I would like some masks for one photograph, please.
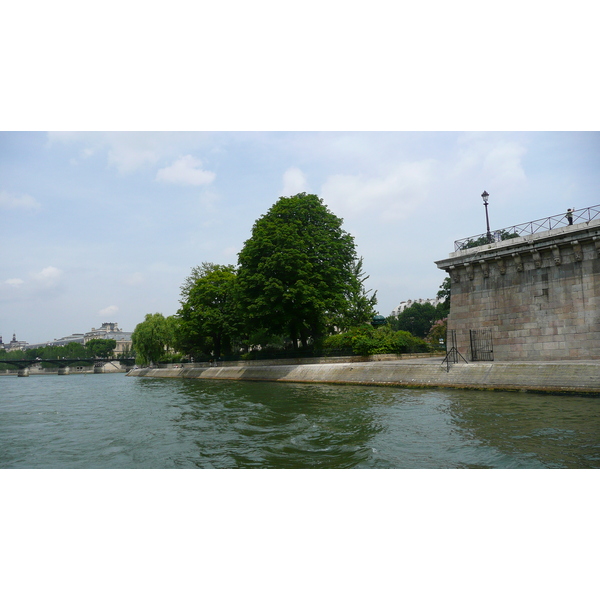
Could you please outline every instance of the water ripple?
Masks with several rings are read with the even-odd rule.
[[[371,387],[129,378],[118,375],[32,376],[28,378],[0,377],[2,396],[0,404],[0,468],[220,468],[319,469],[328,468],[459,469],[486,468],[514,469],[531,468],[598,468],[600,464],[600,399],[529,394],[448,390],[415,390]]]

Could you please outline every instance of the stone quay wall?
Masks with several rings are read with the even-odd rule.
[[[507,361],[590,360],[600,359],[600,219],[589,222],[560,228],[452,253],[448,259],[436,261],[437,266],[451,276],[451,307],[447,328],[456,331],[458,352],[471,359],[470,330],[491,330],[494,360]]]
[[[144,377],[180,379],[245,381],[268,381],[286,383],[312,383],[386,386],[416,388],[447,388],[541,392],[559,394],[600,396],[600,361],[554,361],[542,363],[493,362],[487,363],[452,364],[450,368],[439,359],[430,359],[355,363],[307,364],[283,364],[275,365],[198,367],[190,364],[179,367],[134,369],[127,374],[131,377]]]

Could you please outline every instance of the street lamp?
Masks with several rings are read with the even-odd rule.
[[[486,215],[487,233],[488,242],[491,242],[492,240],[490,229],[488,213],[488,201],[489,195],[485,190],[482,194],[483,201],[485,208]]]

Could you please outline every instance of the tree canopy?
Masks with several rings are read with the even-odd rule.
[[[301,193],[290,197],[282,197],[254,223],[251,236],[244,244],[238,256],[238,266],[222,265],[206,262],[193,268],[181,287],[181,306],[176,315],[165,319],[161,314],[149,315],[136,327],[132,339],[139,363],[157,362],[167,346],[196,357],[219,356],[256,346],[285,345],[292,343],[297,349],[299,341],[305,349],[312,343],[317,346],[327,334],[370,323],[375,314],[376,294],[363,285],[368,278],[363,271],[363,259],[357,257],[353,237],[342,229],[343,220],[333,214],[316,195]]]
[[[92,339],[87,342],[86,346],[87,350],[91,352],[92,356],[95,356],[103,358],[109,358],[116,346],[116,340],[112,339]]]
[[[174,334],[172,320],[171,316],[167,319],[160,313],[147,314],[144,321],[136,326],[132,334],[132,344],[136,354],[136,362],[139,364],[157,363],[166,352],[168,348],[173,346],[174,340]]]
[[[193,268],[191,273],[182,287],[181,307],[177,315],[176,342],[177,348],[189,354],[213,354],[217,358],[223,353],[230,352],[232,339],[241,329],[241,313],[238,308],[236,294],[236,268],[231,265],[226,266],[205,262],[201,266]]]
[[[342,318],[338,324],[339,328],[343,330],[349,327],[356,326],[370,322],[376,314],[374,308],[377,303],[376,292],[372,293],[372,290],[365,290],[364,282],[370,277],[363,272],[363,258],[361,257],[352,264],[352,275],[346,292],[347,306]]]
[[[415,302],[409,307],[405,309],[397,316],[389,316],[388,321],[394,330],[406,331],[417,337],[425,338],[436,321],[447,316],[448,312],[443,303],[441,303],[434,307],[430,302],[421,303]]]
[[[437,293],[437,299],[441,300],[441,303],[437,306],[441,306],[446,313],[439,318],[445,317],[449,312],[450,308],[451,294],[451,281],[450,277],[446,277],[440,286],[439,290]]]
[[[0,356],[4,359],[20,360],[23,359],[34,359],[38,358],[45,359],[53,359],[90,358],[90,364],[93,364],[94,353],[78,342],[71,342],[63,346],[48,345],[48,346],[15,350],[8,352],[4,349],[0,350]],[[41,362],[43,368],[56,366],[51,363]],[[0,368],[16,369],[17,366],[3,365]]]
[[[322,337],[333,326],[341,324],[351,313],[352,297],[362,291],[362,281],[358,281],[356,269],[357,259],[353,237],[342,229],[342,220],[333,214],[316,195],[302,193],[289,197],[283,197],[255,222],[251,236],[245,243],[239,255],[238,281],[240,298],[247,319],[252,329],[262,329],[274,335],[287,334],[296,347],[299,338],[303,346]],[[355,301],[357,311],[365,312],[364,308]]]

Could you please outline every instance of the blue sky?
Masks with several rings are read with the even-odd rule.
[[[378,312],[387,316],[401,300],[434,297],[445,275],[434,263],[452,252],[454,240],[485,231],[485,215],[480,193],[487,189],[491,227],[498,228],[561,213],[568,207],[582,208],[600,203],[600,134],[592,132],[472,132],[223,132],[59,133],[7,131],[0,133],[0,214],[3,254],[0,269],[0,333],[6,342],[15,332],[18,339],[38,343],[99,326],[103,321],[114,321],[130,332],[146,313],[175,314],[179,305],[179,288],[192,267],[206,261],[233,265],[254,223],[281,196],[304,191],[317,194],[333,212],[344,220],[344,228],[354,236],[359,256],[363,256],[369,286],[378,292]]]

